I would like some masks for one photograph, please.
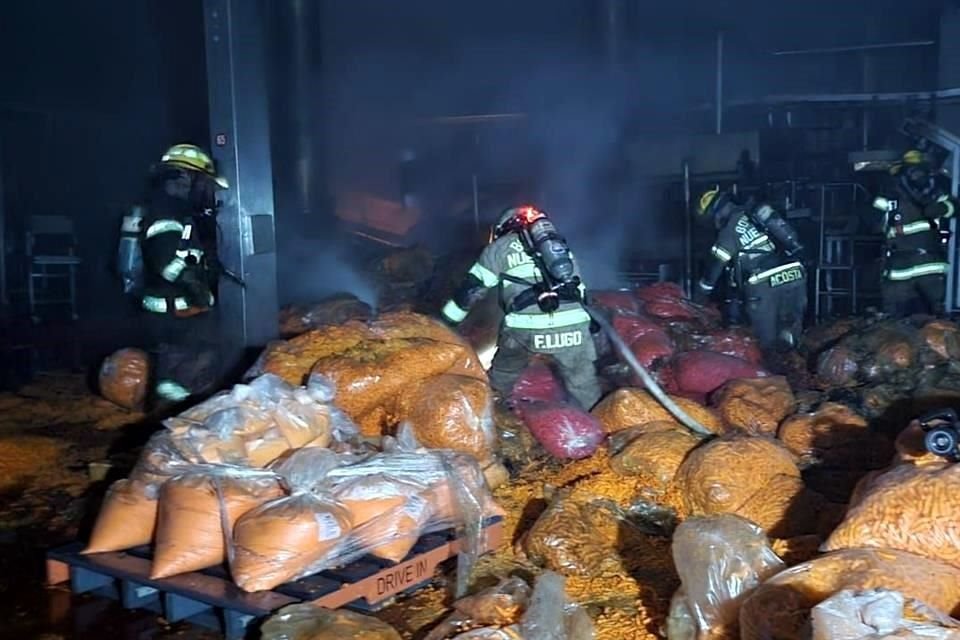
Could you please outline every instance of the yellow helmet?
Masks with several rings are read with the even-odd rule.
[[[712,204],[716,201],[720,193],[719,185],[714,187],[714,188],[703,193],[699,201],[697,212],[700,215],[706,215],[710,209]]]
[[[902,157],[902,163],[908,165],[917,165],[926,163],[928,159],[925,153],[915,149],[912,149],[905,152]]]
[[[161,163],[192,171],[200,172],[211,177],[216,185],[223,189],[229,189],[229,183],[226,178],[217,174],[212,158],[203,150],[196,145],[188,144],[178,144],[169,148],[162,156]]]

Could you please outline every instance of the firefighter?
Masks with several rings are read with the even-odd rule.
[[[872,205],[884,214],[883,231],[886,244],[885,251],[886,260],[881,294],[884,312],[899,317],[920,313],[936,315],[943,313],[946,274],[949,268],[942,233],[956,209],[956,202],[941,184],[928,157],[920,151],[911,150],[903,154],[902,161],[891,169],[891,182],[886,194],[876,197]]]
[[[503,212],[491,232],[491,240],[465,278],[453,297],[443,308],[442,315],[449,324],[456,325],[464,320],[472,307],[493,287],[498,288],[500,305],[505,315],[498,337],[498,347],[490,371],[491,384],[502,397],[507,397],[534,354],[542,354],[551,359],[571,396],[588,410],[600,399],[601,389],[595,368],[596,353],[590,329],[591,319],[582,306],[586,289],[579,278],[579,270],[563,239],[559,236],[546,214],[532,207],[513,207]]]
[[[216,319],[211,312],[216,303],[215,292],[218,277],[216,212],[218,207],[216,191],[229,188],[227,180],[217,174],[212,160],[206,152],[194,145],[178,144],[169,149],[151,171],[144,207],[141,237],[143,260],[143,290],[140,307],[147,313],[147,329],[154,346],[153,405],[159,407],[174,405],[209,389],[215,382],[216,351],[215,342]]]
[[[802,247],[793,228],[768,204],[756,204],[751,201],[744,205],[738,204],[731,193],[722,191],[718,187],[704,193],[699,202],[698,213],[713,224],[718,233],[711,250],[711,257],[694,295],[700,300],[708,298],[725,271],[737,305],[765,349],[792,348],[798,344],[807,304],[806,275],[802,260]]]

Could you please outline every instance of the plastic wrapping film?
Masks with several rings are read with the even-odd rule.
[[[524,640],[594,640],[595,630],[589,617],[583,609],[569,601],[565,593],[565,579],[557,573],[548,571],[538,577],[532,594],[529,607],[521,620],[520,626],[521,636]]]
[[[95,553],[125,549],[150,543],[153,537],[156,525],[158,504],[158,488],[154,485],[133,479],[117,480],[107,492],[88,544],[83,553]]]
[[[267,374],[246,384],[236,385],[231,391],[218,394],[175,417],[166,420],[164,424],[172,435],[172,445],[188,462],[263,468],[289,451],[305,447],[325,447],[354,440],[358,432],[356,426],[331,404],[334,394],[332,383],[318,375],[310,376],[305,387],[294,387],[273,374]]]
[[[454,612],[431,631],[423,640],[593,640],[596,633],[591,619],[581,607],[570,602],[564,590],[564,578],[555,573],[548,571],[539,576],[532,591],[527,583],[519,577],[505,578],[498,585],[454,602]]]
[[[532,590],[526,581],[518,577],[502,578],[498,584],[466,597],[456,600],[453,605],[454,611],[430,631],[422,640],[447,640],[452,637],[457,638],[519,638],[516,625],[529,605]]]
[[[322,449],[304,449],[293,454],[273,467],[291,494],[264,504],[243,515],[234,526],[229,557],[235,582],[246,591],[259,591],[330,568],[345,565],[369,553],[394,562],[404,559],[422,534],[455,527],[462,542],[458,559],[458,593],[464,592],[471,570],[483,546],[483,517],[500,514],[487,489],[475,459],[449,452],[396,451],[365,456],[338,454]]]
[[[870,640],[886,637],[912,637],[933,640],[960,639],[960,623],[940,612],[916,601],[908,601],[900,592],[888,590],[876,590],[860,592],[844,589],[813,608],[811,616],[812,640]]]
[[[708,517],[691,517],[677,527],[672,540],[672,554],[682,585],[673,599],[667,625],[669,640],[689,640],[711,638],[737,637],[740,607],[745,597],[763,581],[781,571],[785,566],[773,551],[763,530],[745,519],[731,515]]]
[[[280,610],[261,626],[260,640],[344,640],[348,638],[367,640],[401,640],[400,634],[387,624],[375,618],[346,610],[331,610],[318,607],[310,603],[303,603],[288,606]]]
[[[334,395],[331,383],[319,376],[312,376],[305,387],[295,388],[273,375],[265,375],[246,385],[237,385],[231,391],[220,393],[165,422],[166,427],[150,438],[128,480],[117,483],[107,497],[95,527],[87,553],[115,551],[150,543],[157,520],[157,498],[164,484],[172,478],[186,474],[219,477],[258,478],[257,470],[299,448],[336,446],[339,451],[353,451],[357,433],[356,427],[330,403]]]
[[[810,636],[810,621],[813,608],[840,591],[851,590],[858,592],[879,589],[898,591],[906,598],[955,616],[960,612],[960,570],[943,563],[900,551],[876,549],[850,549],[831,553],[790,568],[767,580],[745,599],[740,612],[741,640],[808,640]]]
[[[260,505],[284,495],[276,477],[272,472],[227,468],[221,469],[211,468],[175,477],[166,482],[161,489],[151,577],[157,579],[220,565],[226,560],[227,538],[234,524],[240,517]]]

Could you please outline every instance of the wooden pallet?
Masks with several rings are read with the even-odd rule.
[[[222,567],[156,580],[150,580],[151,558],[150,548],[143,547],[126,551],[80,555],[83,545],[77,542],[49,551],[47,555],[47,581],[49,585],[68,583],[74,594],[90,593],[118,600],[124,608],[154,611],[171,623],[186,621],[220,631],[230,640],[243,638],[252,623],[289,604],[308,602],[331,609],[344,607],[364,612],[371,612],[383,607],[397,595],[416,590],[433,580],[438,564],[458,554],[460,543],[451,530],[423,536],[405,560],[395,563],[368,556],[343,568],[321,572],[296,581],[281,585],[270,591],[246,593],[234,585]],[[501,518],[491,518],[484,523],[484,552],[498,547],[504,535]]]

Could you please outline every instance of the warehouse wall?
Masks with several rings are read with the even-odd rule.
[[[134,313],[118,293],[117,283],[110,271],[115,252],[120,215],[140,193],[146,168],[175,140],[207,140],[206,95],[200,3],[192,0],[155,0],[125,3],[97,0],[81,3],[55,0],[42,3],[4,3],[0,11],[0,59],[22,63],[4,65],[4,82],[0,84],[0,136],[5,178],[8,239],[21,254],[23,220],[30,215],[56,214],[72,217],[78,231],[83,265],[80,278],[81,334],[92,339],[91,354],[135,339],[138,333]],[[24,287],[21,265],[12,256],[8,266],[11,289]],[[153,27],[163,23],[176,28],[165,38]]]

